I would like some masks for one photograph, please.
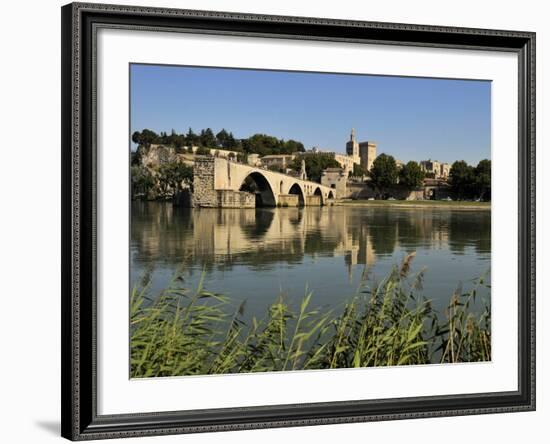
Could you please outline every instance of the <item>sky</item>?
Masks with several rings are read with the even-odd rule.
[[[209,127],[216,133],[223,128],[232,132],[236,138],[245,138],[257,133],[263,133],[287,140],[292,139],[302,142],[307,149],[314,147],[344,153],[351,129],[355,128],[358,141],[375,141],[378,146],[378,154],[387,153],[402,161],[431,159],[451,163],[456,160],[463,160],[475,166],[480,159],[490,158],[491,146],[491,81],[484,81],[301,72],[132,64],[130,68],[131,133],[148,128],[158,133],[162,131],[184,133],[191,127],[196,132]]]

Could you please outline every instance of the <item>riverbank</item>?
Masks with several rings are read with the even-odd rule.
[[[297,309],[293,309],[282,294],[271,304],[264,316],[247,323],[243,320],[244,302],[227,312],[232,300],[228,296],[205,291],[202,278],[195,292],[181,286],[182,276],[175,275],[168,287],[152,298],[148,294],[148,281],[134,288],[130,298],[131,350],[131,378],[151,377],[364,367],[489,361],[491,357],[491,323],[489,302],[478,312],[472,311],[472,305],[480,287],[487,285],[482,275],[466,293],[454,292],[442,317],[431,304],[422,294],[423,271],[414,276],[408,276],[411,262],[415,255],[411,253],[378,284],[363,281],[355,295],[346,301],[343,312],[338,315],[331,310],[312,308],[312,293],[307,293]]]
[[[348,206],[379,207],[417,208],[443,208],[456,209],[479,210],[491,210],[491,202],[459,201],[452,201],[414,200],[416,201],[408,200],[342,200],[335,203],[335,205]]]

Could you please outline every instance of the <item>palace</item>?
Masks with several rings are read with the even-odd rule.
[[[353,164],[358,164],[362,166],[365,171],[369,171],[377,155],[377,147],[376,143],[371,141],[357,142],[355,133],[355,129],[351,129],[350,140],[346,144],[346,151],[347,157],[349,157],[353,160]]]
[[[353,171],[354,165],[361,165],[365,171],[369,171],[377,155],[377,144],[372,141],[357,142],[355,133],[355,129],[351,129],[350,139],[346,144],[346,154],[339,153],[332,151],[320,149],[316,147],[304,152],[289,154],[266,155],[258,159],[265,168],[277,168],[284,172],[289,164],[298,156],[323,154],[332,156],[340,165],[343,170],[346,177]]]

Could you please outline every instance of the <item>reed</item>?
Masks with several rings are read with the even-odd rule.
[[[421,295],[425,270],[409,277],[410,264],[414,257],[412,252],[380,282],[373,284],[366,271],[357,291],[337,314],[332,310],[311,307],[313,294],[307,291],[298,308],[294,310],[282,294],[270,305],[263,319],[253,318],[248,324],[243,320],[244,303],[230,312],[231,302],[226,296],[206,291],[202,280],[193,292],[185,287],[182,273],[177,273],[164,291],[151,298],[148,275],[132,290],[130,304],[131,378],[298,370],[487,361],[491,359],[490,307],[486,302],[479,314],[472,310],[481,286],[488,286],[485,275],[478,279],[470,290],[464,293],[459,286],[451,297],[444,315],[433,310],[432,303]]]

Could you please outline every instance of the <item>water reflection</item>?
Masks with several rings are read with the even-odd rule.
[[[249,210],[209,209],[193,210],[174,207],[168,204],[154,203],[135,203],[132,209],[132,243],[136,261],[158,261],[177,263],[199,263],[206,266],[222,263],[226,266],[237,263],[259,266],[280,261],[299,263],[304,255],[351,256],[353,264],[373,264],[377,257],[391,256],[399,246],[410,252],[419,247],[435,249],[448,248],[455,254],[464,254],[466,249],[473,248],[478,255],[489,257],[490,251],[490,213],[485,211],[445,211],[429,209],[397,210],[380,208],[374,209],[347,207],[292,209],[263,209]]]
[[[293,208],[244,210],[212,209],[193,210],[173,207],[169,204],[135,202],[132,207],[131,235],[132,281],[136,280],[146,267],[152,265],[156,268],[155,286],[161,287],[166,284],[169,274],[181,265],[193,275],[205,270],[216,291],[228,292],[246,298],[259,293],[269,299],[281,289],[303,294],[304,285],[308,285],[330,304],[334,299],[334,294],[349,293],[341,289],[344,284],[351,288],[357,284],[357,271],[369,264],[381,276],[408,252],[417,251],[417,263],[433,270],[425,287],[430,297],[446,299],[458,282],[474,278],[490,267],[490,212],[424,208],[414,209],[400,209],[353,207]]]

